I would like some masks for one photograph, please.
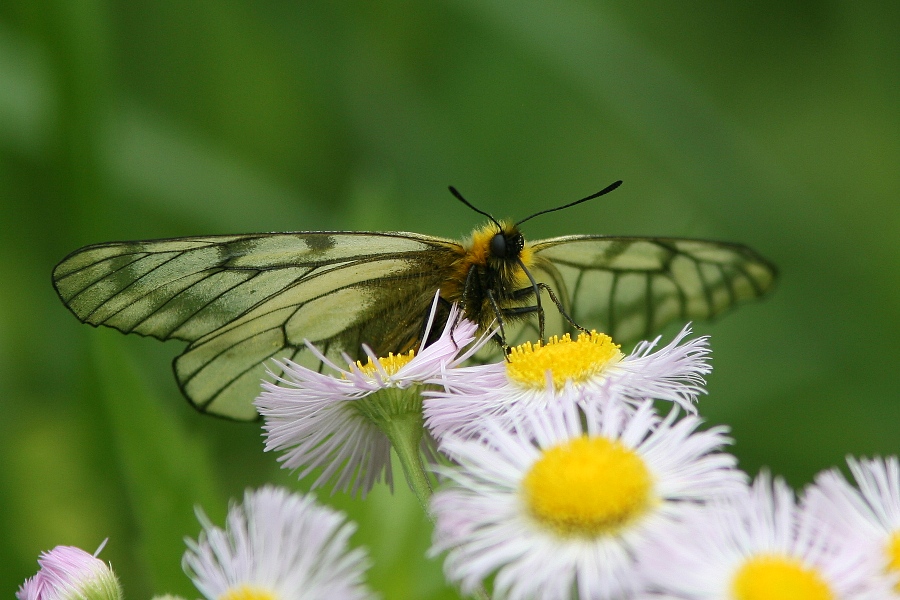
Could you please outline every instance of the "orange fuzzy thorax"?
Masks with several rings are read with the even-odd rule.
[[[495,225],[491,222],[479,228],[474,230],[464,244],[466,251],[466,258],[469,265],[477,265],[486,266],[490,253],[490,244],[492,239],[498,232]],[[509,226],[506,222],[500,222],[504,232]]]

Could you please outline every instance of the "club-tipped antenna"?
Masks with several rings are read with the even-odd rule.
[[[502,226],[493,216],[486,212],[477,208],[464,198],[461,194],[453,185],[448,186],[449,191],[460,201],[473,210],[478,213],[490,219],[498,228],[498,230],[502,230]]]
[[[606,194],[613,191],[622,184],[622,180],[618,180],[598,192],[573,202],[554,208],[543,210],[533,214],[517,222],[516,226],[520,225],[526,221],[540,215],[568,208]]]

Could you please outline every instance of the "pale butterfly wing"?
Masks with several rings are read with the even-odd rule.
[[[322,367],[303,342],[307,339],[338,364],[344,363],[341,352],[360,358],[360,345],[366,342],[379,354],[405,349],[420,337],[422,322],[409,316],[426,314],[445,264],[462,250],[454,241],[407,233],[305,232],[232,236],[214,236],[140,242],[113,243],[84,247],[63,260],[53,272],[54,285],[63,301],[81,321],[165,340],[175,338],[191,343],[173,363],[180,389],[200,411],[241,420],[257,418],[252,402],[272,360],[288,358],[314,369]]]
[[[533,243],[536,278],[552,287],[569,315],[581,326],[609,333],[617,343],[627,344],[651,336],[671,322],[710,319],[745,301],[761,297],[773,287],[777,272],[774,266],[746,246],[714,241],[668,238],[623,237],[579,235],[541,240]]]

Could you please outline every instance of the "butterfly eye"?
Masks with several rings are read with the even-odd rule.
[[[490,245],[491,255],[497,258],[506,258],[508,249],[507,246],[507,240],[502,232],[498,232],[491,240]]]
[[[507,250],[508,254],[514,257],[518,257],[524,248],[524,238],[521,233],[516,232],[515,234],[506,240],[508,246]]]

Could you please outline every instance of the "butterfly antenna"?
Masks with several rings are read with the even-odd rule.
[[[517,222],[516,226],[520,225],[525,222],[537,216],[548,213],[568,208],[606,194],[613,191],[622,184],[621,179],[611,184],[598,192],[573,202],[554,208],[543,210],[533,214]]]
[[[460,201],[473,210],[478,213],[490,219],[498,228],[498,230],[502,230],[502,226],[500,224],[493,216],[488,213],[477,208],[464,198],[461,194],[453,185],[448,186],[449,191]]]

